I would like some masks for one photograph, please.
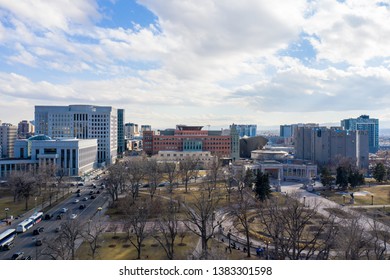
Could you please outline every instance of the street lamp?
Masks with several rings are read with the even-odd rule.
[[[371,205],[374,205],[374,195],[372,193],[371,198]]]
[[[305,203],[306,199],[306,196],[303,196],[303,203],[305,208],[306,206],[306,201]]]
[[[7,221],[8,217],[8,212],[10,209],[9,208],[5,208],[5,214],[6,214],[5,218]]]

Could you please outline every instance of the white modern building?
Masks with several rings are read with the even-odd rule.
[[[68,106],[35,106],[35,126],[36,134],[45,134],[55,139],[66,138],[89,139],[97,139],[97,153],[98,163],[102,165],[114,163],[117,157],[118,139],[118,112],[115,108],[108,106],[78,105],[70,105]]]
[[[37,169],[41,166],[49,165],[53,165],[58,172],[60,171],[69,176],[79,176],[91,171],[97,167],[97,139],[68,139],[54,140],[47,136],[43,135],[39,135],[26,139],[15,140],[14,159],[4,160],[0,160],[0,177],[5,177],[16,170],[26,170]]]
[[[155,156],[158,161],[165,161],[178,162],[183,161],[187,158],[191,158],[195,160],[199,161],[200,164],[206,164],[212,161],[215,157],[208,151],[159,151],[157,155]]]

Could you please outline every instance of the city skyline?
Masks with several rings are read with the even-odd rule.
[[[302,0],[286,1],[162,1],[87,0],[83,1],[12,1],[0,0],[0,89],[1,107],[0,120],[16,125],[22,120],[34,119],[34,105],[54,105],[87,104],[125,109],[125,122],[151,125],[154,130],[172,127],[179,123],[216,127],[227,127],[231,124],[257,124],[259,131],[269,128],[278,129],[279,124],[312,123],[339,125],[342,119],[355,118],[364,114],[380,120],[380,128],[390,128],[390,102],[386,97],[390,79],[390,51],[387,47],[390,39],[390,10],[388,1],[306,1]]]

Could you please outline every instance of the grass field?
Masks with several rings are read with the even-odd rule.
[[[107,260],[133,260],[137,258],[137,250],[125,237],[125,233],[118,233],[114,235],[114,233],[105,233],[102,238],[96,259]],[[184,237],[182,245],[181,243],[181,238],[177,237],[176,239],[174,251],[175,251],[175,259],[180,259],[184,260],[189,258],[197,243],[198,237],[194,235],[188,234]],[[144,242],[141,253],[141,259],[159,260],[163,260],[167,259],[166,253],[161,246],[153,237],[149,237]],[[77,259],[87,260],[91,258],[90,249],[87,243],[85,241],[79,248],[77,252]]]

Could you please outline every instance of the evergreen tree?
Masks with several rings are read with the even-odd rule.
[[[269,175],[265,173],[265,174],[259,171],[256,176],[255,187],[256,198],[257,198],[262,202],[263,202],[267,199],[270,198],[271,193],[271,189],[269,181]]]
[[[330,173],[330,172],[328,168],[324,167],[321,172],[321,182],[323,186],[327,187],[331,187],[332,183],[334,182],[334,178],[333,177]]]
[[[364,176],[357,170],[350,170],[348,177],[348,181],[351,187],[354,188],[357,186],[363,185],[365,181],[364,180]]]
[[[348,186],[348,172],[347,168],[343,167],[344,166],[339,166],[336,171],[336,184],[343,189],[346,189]]]
[[[244,183],[245,187],[252,187],[252,185],[255,181],[256,178],[255,177],[252,170],[251,169],[247,169],[245,175],[244,179]]]
[[[386,169],[383,163],[377,163],[374,169],[373,174],[374,179],[378,182],[380,182],[384,181],[386,174]]]

